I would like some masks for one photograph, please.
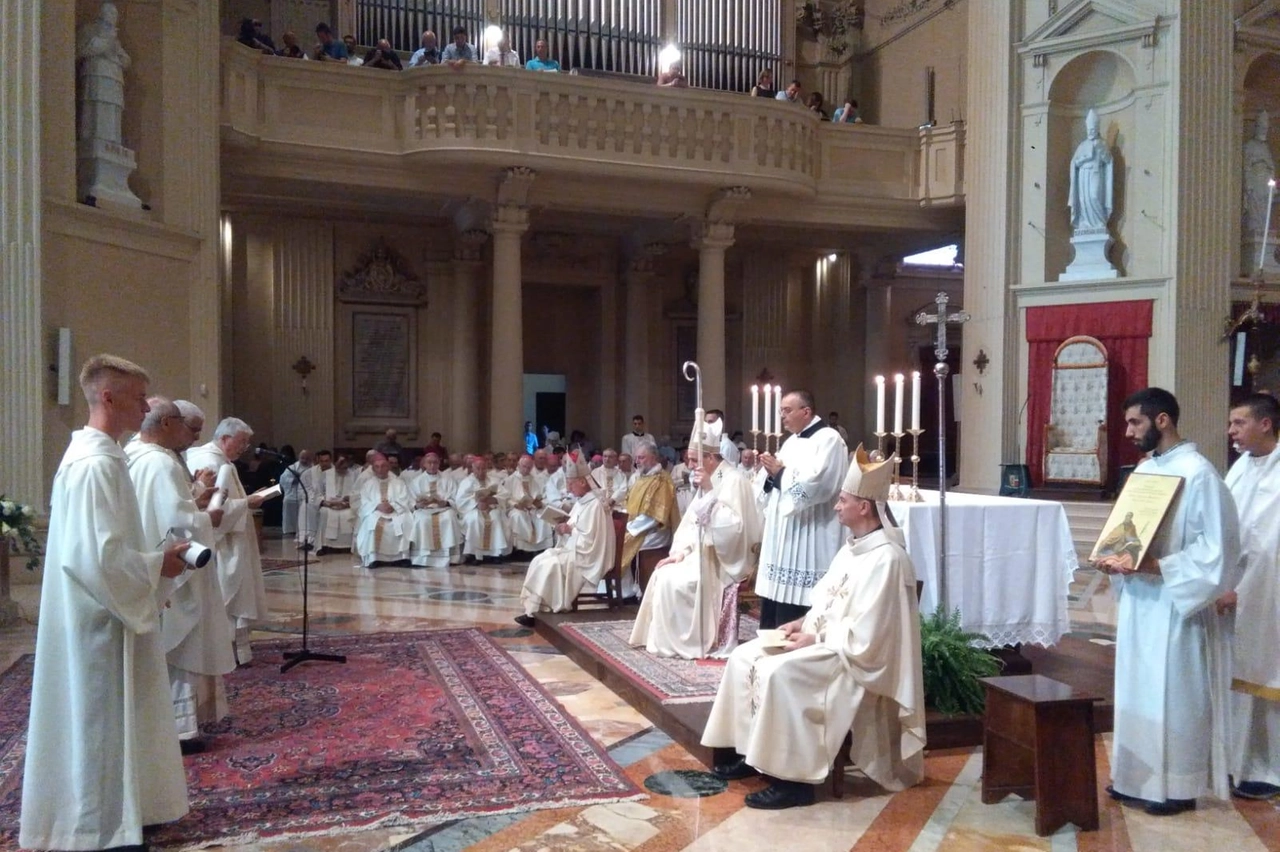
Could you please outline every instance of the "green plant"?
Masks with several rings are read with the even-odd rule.
[[[32,571],[39,566],[39,556],[44,552],[35,534],[34,524],[35,512],[32,507],[8,499],[0,493],[0,538],[8,541],[11,545],[15,545],[28,556],[27,568]]]
[[[984,707],[984,691],[978,679],[997,675],[1001,669],[1001,662],[986,650],[973,643],[988,639],[983,634],[964,631],[961,625],[960,612],[957,608],[948,616],[939,610],[928,616],[921,614],[921,638],[923,677],[926,702],[944,715],[980,714]]]

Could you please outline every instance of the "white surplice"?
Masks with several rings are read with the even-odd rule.
[[[459,561],[463,538],[453,503],[457,484],[445,474],[421,472],[414,480],[408,491],[414,503],[411,558],[414,565],[435,568],[446,568],[452,562]],[[418,500],[442,501],[442,505],[438,504],[423,508],[417,506]]]
[[[589,492],[574,504],[567,523],[573,528],[563,543],[536,556],[529,565],[520,595],[523,612],[531,616],[540,611],[562,612],[569,609],[577,595],[585,588],[597,585],[616,561],[616,537],[610,514],[594,492]]]
[[[883,788],[896,791],[918,783],[924,775],[925,713],[921,663],[921,644],[914,569],[896,530],[878,530],[841,547],[828,570],[812,591],[812,604],[801,631],[818,636],[814,645],[788,652],[763,648],[759,638],[739,646],[729,658],[701,741],[705,746],[737,749],[751,766],[776,778],[808,783],[824,780],[847,733],[853,732],[850,762]]]
[[[690,481],[691,471],[685,463],[681,462],[673,466],[670,475],[675,488],[677,507],[682,517],[685,513],[694,496],[693,488]]]
[[[249,629],[252,622],[266,617],[268,610],[256,530],[246,495],[235,467],[226,456],[216,441],[187,450],[187,465],[192,474],[206,467],[219,472],[218,481],[225,484],[227,494],[222,506],[224,514],[221,523],[214,531],[215,545],[216,575],[230,625],[235,633],[236,659],[243,664],[253,659],[249,639]]]
[[[318,494],[323,485],[323,480],[327,472],[316,463],[306,470],[301,480],[304,493],[299,511],[298,530],[297,541],[314,544],[318,536],[320,508]]]
[[[602,466],[592,471],[592,478],[606,502],[612,501],[611,511],[625,511],[630,482],[628,477],[617,468],[610,469]]]
[[[684,554],[683,560],[664,566],[653,574],[645,593],[630,638],[630,645],[643,645],[649,653],[692,659],[727,656],[737,644],[737,594],[725,594],[751,574],[762,533],[762,522],[747,479],[728,462],[720,462],[713,489],[699,495],[685,513],[671,543],[671,555]]]
[[[1236,784],[1247,781],[1280,785],[1280,662],[1276,661],[1280,643],[1280,448],[1261,458],[1245,453],[1230,469],[1225,479],[1239,513],[1241,546],[1244,574],[1236,588],[1238,596],[1232,659],[1232,746],[1229,764]]]
[[[633,432],[628,432],[622,436],[619,446],[619,450],[620,454],[629,455],[634,459],[637,451],[640,446],[645,443],[650,443],[656,445],[656,440],[652,434],[645,432],[638,435]]]
[[[1160,559],[1161,575],[1136,574],[1111,578],[1118,593],[1112,778],[1116,792],[1150,801],[1192,799],[1210,792],[1222,798],[1228,794],[1226,766],[1230,653],[1228,620],[1216,613],[1213,603],[1239,581],[1239,540],[1237,515],[1231,495],[1211,464],[1186,441],[1159,456],[1142,461],[1135,472],[1183,477],[1182,492],[1165,523],[1166,541],[1152,553]]]
[[[393,562],[408,559],[410,550],[410,535],[412,528],[413,501],[405,484],[394,474],[388,473],[382,480],[375,475],[366,480],[359,495],[359,521],[355,536],[355,549],[364,566],[368,567],[375,562]],[[380,508],[383,501],[390,505],[392,511],[388,512]]]
[[[537,477],[532,474],[525,476],[517,472],[508,476],[503,482],[503,497],[507,510],[507,517],[513,548],[527,552],[540,552],[552,546],[554,531],[551,525],[540,516],[543,504],[543,489]]]
[[[295,536],[297,541],[303,541],[302,528],[305,522],[300,515],[305,505],[300,484],[312,466],[296,460],[282,471],[278,480],[282,490],[282,534],[286,537]]]
[[[228,713],[221,676],[235,670],[234,640],[216,579],[213,563],[189,570],[162,585],[161,635],[168,665],[174,714],[180,738],[196,738],[199,725],[218,721]],[[216,541],[209,514],[199,510],[191,496],[188,472],[176,454],[157,444],[134,440],[126,448],[130,476],[138,499],[145,542],[160,543],[170,530],[211,549]]]
[[[464,535],[463,554],[480,558],[505,556],[512,551],[503,495],[499,480],[492,472],[488,472],[483,486],[474,474],[468,475],[461,483],[454,498]],[[480,509],[477,492],[483,488],[493,489],[494,506],[487,510]]]
[[[317,507],[318,527],[318,547],[345,550],[353,548],[354,531],[358,520],[355,507],[358,503],[358,494],[355,487],[359,474],[350,468],[342,475],[334,465],[317,477],[317,487],[313,497]],[[335,505],[323,505],[331,502]]]
[[[144,537],[136,498],[123,451],[107,434],[88,426],[74,433],[53,482],[23,778],[19,843],[27,849],[92,850],[142,843],[142,826],[177,820],[188,812],[186,781],[176,732],[156,597],[164,555]]]
[[[779,476],[767,482],[764,509],[764,532],[755,591],[760,597],[787,604],[809,606],[810,590],[826,571],[842,542],[842,529],[834,513],[834,505],[849,465],[847,450],[838,432],[816,418],[800,434],[789,436],[775,456],[785,466]]]

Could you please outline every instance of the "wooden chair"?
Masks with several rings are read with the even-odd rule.
[[[614,512],[612,518],[615,535],[615,553],[614,564],[604,576],[605,592],[602,593],[595,589],[581,592],[576,596],[571,606],[571,612],[577,612],[581,603],[603,603],[609,611],[622,606],[622,569],[621,560],[623,539],[625,535],[626,514]]]

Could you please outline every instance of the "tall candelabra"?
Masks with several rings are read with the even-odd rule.
[[[902,501],[904,498],[901,487],[900,470],[902,459],[901,452],[903,436],[907,433],[901,432],[893,432],[894,444],[894,452],[890,460],[893,466],[892,480],[889,497],[890,501]]]
[[[919,452],[919,439],[924,430],[916,428],[907,430],[912,437],[912,453],[910,459],[912,463],[912,483],[911,488],[905,500],[909,502],[923,502],[923,498],[920,492],[918,485],[920,459]]]

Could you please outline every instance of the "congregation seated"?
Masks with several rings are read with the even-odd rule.
[[[595,587],[615,564],[616,550],[616,536],[611,517],[592,486],[586,461],[566,455],[563,470],[567,487],[575,502],[567,520],[557,526],[557,532],[565,537],[562,544],[547,550],[535,557],[530,564],[521,591],[521,605],[524,612],[514,620],[524,626],[533,626],[535,614],[540,611],[562,612],[570,609],[578,594],[586,588]]]
[[[323,459],[313,475],[315,486],[311,491],[311,496],[318,508],[317,521],[318,555],[333,551],[348,551],[352,549],[356,518],[355,510],[357,473],[351,467],[347,456],[339,455],[331,466],[326,467]]]
[[[925,723],[919,618],[913,565],[885,508],[892,469],[888,462],[871,463],[860,446],[836,503],[836,516],[851,534],[811,593],[811,608],[803,618],[782,625],[774,638],[762,637],[739,646],[729,657],[701,742],[724,753],[717,754],[716,774],[727,780],[763,774],[771,777],[771,786],[746,796],[747,807],[774,809],[810,804],[816,799],[813,785],[823,782],[847,735],[851,734],[850,763],[883,788],[897,792],[922,781]]]
[[[488,468],[488,463],[483,455],[475,455],[472,460],[472,471],[459,485],[454,499],[461,524],[464,541],[462,554],[470,561],[501,558],[511,552],[510,533],[507,524],[500,481]]]
[[[513,549],[527,553],[541,552],[552,545],[553,530],[550,524],[541,517],[544,506],[542,484],[533,471],[533,457],[526,454],[519,458],[516,472],[508,476],[503,484],[504,495]]]
[[[390,462],[385,455],[377,454],[372,463],[373,472],[361,488],[358,511],[359,521],[355,538],[355,550],[364,567],[374,567],[380,563],[398,562],[409,559],[413,504],[404,482],[390,473]]]
[[[453,502],[457,487],[453,479],[441,472],[439,456],[433,452],[423,457],[423,468],[408,487],[414,503],[411,555],[412,565],[421,567],[443,568],[460,562],[463,539]]]
[[[609,511],[625,511],[630,478],[619,468],[619,453],[612,448],[604,450],[601,466],[592,470],[593,481],[601,491],[601,497]]]
[[[719,423],[709,424],[702,436],[702,464],[690,477],[697,494],[684,514],[671,543],[669,556],[658,563],[646,589],[629,642],[659,656],[693,659],[727,656],[738,644],[738,585],[752,573],[764,526],[747,478],[719,455]]]

